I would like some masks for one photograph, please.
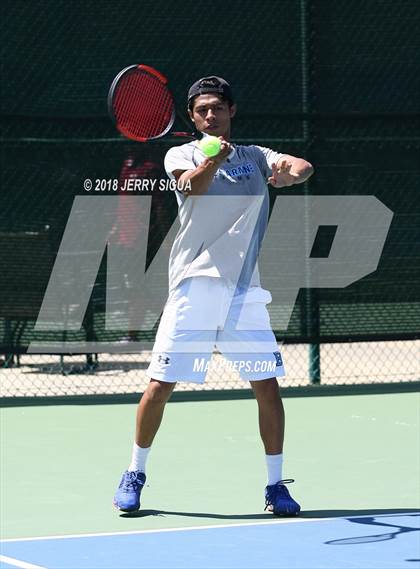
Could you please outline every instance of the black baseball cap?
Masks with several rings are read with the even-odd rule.
[[[223,95],[232,105],[234,101],[231,87],[227,81],[220,77],[216,76],[209,76],[200,79],[195,82],[190,88],[188,92],[188,106],[190,106],[192,99],[196,96],[204,94],[208,94],[213,93]]]

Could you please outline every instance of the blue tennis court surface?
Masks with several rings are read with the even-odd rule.
[[[419,513],[370,516],[347,518],[276,520],[261,523],[162,530],[150,530],[134,532],[6,540],[1,542],[0,567],[6,569],[17,567],[28,569],[44,568],[51,569],[102,569],[169,568],[173,569],[226,568],[332,569],[351,568],[416,568],[420,567]]]

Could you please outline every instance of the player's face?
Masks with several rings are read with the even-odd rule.
[[[231,119],[234,115],[236,111],[236,105],[230,106],[228,102],[222,100],[218,95],[210,94],[204,94],[196,97],[194,101],[192,111],[189,111],[190,117],[194,123],[198,131],[215,136],[222,136],[227,140],[230,136],[230,127]]]

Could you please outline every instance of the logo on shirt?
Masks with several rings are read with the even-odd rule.
[[[165,357],[161,355],[159,355],[158,358],[158,362],[161,364],[165,365],[169,365],[170,363],[170,359],[169,357]]]
[[[234,178],[246,175],[249,175],[255,172],[254,164],[250,163],[245,163],[229,169],[225,168],[225,173]]]

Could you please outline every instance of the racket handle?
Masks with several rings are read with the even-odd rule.
[[[183,137],[196,138],[196,136],[190,132],[171,132],[170,135],[175,136]]]

